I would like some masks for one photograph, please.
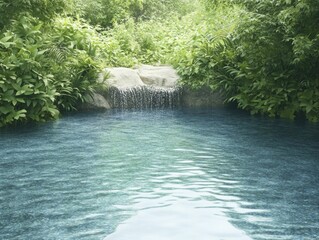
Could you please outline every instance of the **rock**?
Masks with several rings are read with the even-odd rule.
[[[93,93],[93,95],[92,96],[88,96],[88,102],[87,102],[81,106],[80,105],[80,109],[85,110],[106,110],[111,108],[108,102],[107,101],[101,94],[97,93]]]
[[[174,69],[170,66],[159,66],[143,65],[139,68],[138,69],[138,73],[142,81],[147,85],[149,85],[157,87],[169,88],[176,87],[179,77],[175,69]]]
[[[106,85],[114,87],[121,89],[125,89],[129,88],[145,86],[138,73],[137,70],[121,67],[118,67],[114,68],[110,68],[104,69],[109,73],[109,77],[106,81]]]
[[[164,88],[172,88],[177,86],[177,82],[179,78],[176,71],[170,66],[161,66],[143,65],[137,69],[123,68],[125,67],[108,68],[104,70],[109,73],[109,77],[106,81],[106,84],[111,87],[115,87],[121,89],[133,88],[134,87],[148,86]]]
[[[109,78],[105,79],[106,88],[97,89],[97,93],[93,97],[91,102],[87,104],[86,109],[93,109],[126,108],[151,108],[170,106],[179,106],[195,108],[220,107],[224,105],[224,97],[218,92],[213,92],[208,88],[203,88],[199,90],[192,90],[185,88],[178,87],[178,83],[179,77],[174,69],[170,66],[159,66],[143,65],[136,69],[125,68],[123,67],[109,68],[105,69],[105,72],[109,73]],[[103,73],[100,73],[99,82],[103,82]]]
[[[181,105],[185,107],[198,108],[203,108],[220,107],[224,106],[224,97],[218,92],[213,92],[207,88],[203,88],[198,90],[192,90],[185,88],[184,88],[182,93],[181,96]]]

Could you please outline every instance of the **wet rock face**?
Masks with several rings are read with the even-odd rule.
[[[109,78],[105,81],[108,86],[108,93],[103,94],[112,108],[129,109],[133,108],[137,109],[170,108],[176,107],[180,105],[179,88],[177,88],[177,84],[179,77],[174,69],[170,66],[160,66],[142,65],[141,67],[134,69],[119,67],[121,68],[109,68],[104,70],[109,73]]]
[[[123,109],[154,109],[175,108],[180,106],[180,89],[176,88],[157,88],[150,86],[144,86],[140,87],[136,87],[125,89],[119,89],[114,87],[110,87],[108,92],[107,99],[110,104],[112,108]]]
[[[107,110],[111,108],[109,103],[108,102],[102,95],[97,93],[93,93],[91,96],[87,96],[88,100],[84,105],[83,103],[80,107],[80,110],[85,110],[83,111],[90,110]]]
[[[91,101],[86,105],[94,109],[101,109],[116,108],[127,109],[132,108],[141,109],[164,108],[172,108],[181,106],[198,108],[203,107],[218,107],[223,105],[223,99],[220,94],[211,92],[207,89],[202,89],[198,91],[194,91],[189,89],[183,89],[178,86],[179,77],[175,69],[170,66],[160,66],[142,65],[137,68],[133,69],[121,67],[109,68],[105,69],[105,73],[107,73],[108,77],[105,82],[107,90],[97,90],[98,94],[94,95]],[[101,73],[100,80],[102,81],[103,75]]]

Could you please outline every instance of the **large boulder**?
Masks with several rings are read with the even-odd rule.
[[[137,70],[128,68],[121,67],[118,67],[114,68],[108,68],[104,70],[109,73],[109,77],[106,81],[106,84],[110,87],[115,87],[121,89],[126,89],[130,88],[137,87],[145,86],[139,75]]]
[[[142,66],[138,68],[138,73],[142,81],[147,85],[154,86],[154,87],[171,88],[176,87],[179,79],[179,77],[175,69],[174,69],[170,66],[163,65],[163,66],[142,65]]]
[[[93,93],[92,95],[88,96],[87,97],[88,101],[80,106],[80,110],[107,110],[111,108],[108,102],[101,94],[97,93]]]
[[[177,89],[179,77],[176,71],[170,66],[161,66],[141,65],[139,68],[133,69],[121,67],[109,68],[105,69],[105,72],[100,74],[99,82],[106,82],[106,88],[97,89],[97,93],[92,98],[85,106],[86,109],[105,109],[121,107],[128,107],[143,105],[143,101],[148,101],[147,106],[152,103],[157,106],[162,104],[171,106],[172,105],[198,108],[201,107],[216,107],[223,106],[224,99],[221,94],[217,92],[213,92],[207,88],[203,88],[197,91],[178,87]],[[103,80],[105,73],[109,76],[109,77],[104,81]]]
[[[170,66],[163,65],[163,66],[142,65],[135,69],[126,68],[124,67],[106,68],[105,71],[109,76],[107,80],[106,79],[106,84],[110,87],[115,87],[121,89],[126,89],[136,87],[149,86],[163,88],[171,88],[176,87],[179,77],[175,69]]]

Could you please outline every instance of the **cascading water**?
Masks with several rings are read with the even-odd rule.
[[[122,89],[114,87],[109,88],[108,95],[108,100],[112,107],[112,108],[125,109],[149,109],[174,108],[180,106],[180,96],[181,92],[180,88],[164,88],[148,86],[138,87],[128,88]]]

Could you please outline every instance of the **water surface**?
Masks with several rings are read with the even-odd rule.
[[[222,109],[210,110],[114,111],[92,114],[79,114],[66,116],[57,122],[0,130],[0,239],[55,239],[156,240],[275,240],[319,240],[319,125],[270,119],[255,118],[239,112]]]

